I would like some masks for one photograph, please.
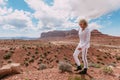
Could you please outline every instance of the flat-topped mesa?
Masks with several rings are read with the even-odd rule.
[[[59,30],[58,32],[58,30],[46,32],[41,33],[41,38],[45,38],[58,37],[77,37],[78,35],[78,31],[74,29],[66,31],[61,31]],[[103,34],[97,30],[93,30],[91,34],[93,36],[102,36],[106,34]]]
[[[96,36],[94,37],[105,36],[105,35],[108,36],[106,34],[102,34],[101,32],[96,29],[91,32],[91,36],[93,37]]]
[[[58,31],[58,30],[46,32],[41,33],[41,38],[45,38],[56,37],[64,37],[77,35],[77,30],[73,29],[72,30],[64,31]]]

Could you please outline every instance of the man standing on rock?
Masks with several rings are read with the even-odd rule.
[[[79,21],[79,25],[80,27],[78,33],[80,41],[79,41],[78,45],[75,50],[73,54],[73,59],[74,57],[75,62],[77,65],[77,69],[74,71],[79,71],[79,74],[86,74],[87,72],[88,67],[87,54],[88,49],[90,46],[90,39],[91,33],[88,27],[88,24],[86,20],[84,19],[83,19]],[[82,59],[84,63],[84,69],[82,70],[80,62],[78,58],[79,53],[82,53]]]

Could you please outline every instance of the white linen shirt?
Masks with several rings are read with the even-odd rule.
[[[90,40],[91,32],[87,26],[82,32],[82,28],[81,30],[80,27],[78,33],[80,41],[79,42],[78,47],[81,48],[89,48],[90,46]]]

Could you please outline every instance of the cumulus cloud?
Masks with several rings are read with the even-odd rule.
[[[120,8],[120,4],[119,6],[120,0],[115,0],[117,1],[111,0],[70,0],[70,4],[72,7],[71,8],[72,12],[72,16],[74,16],[85,17],[90,19],[97,18],[112,11],[117,9]]]
[[[97,22],[93,22],[89,24],[89,27],[90,31],[94,31],[92,30],[103,28],[103,26],[96,23]]]
[[[6,30],[15,30],[17,28],[15,26],[9,25],[7,24],[2,27],[2,28]]]
[[[57,27],[61,27],[64,23],[65,22],[66,22],[69,17],[68,17],[70,13],[69,14],[69,9],[70,9],[68,4],[67,4],[69,0],[67,1],[68,0],[63,1],[59,0],[55,0],[53,6],[49,6],[46,4],[41,0],[25,0],[28,5],[34,10],[35,10],[35,13],[33,14],[35,18],[39,20],[39,22],[43,23],[42,24],[42,28],[50,30],[56,28]],[[67,5],[62,5],[65,4]]]
[[[64,29],[75,28],[79,25],[77,23],[80,18],[85,18],[89,21],[92,19],[97,18],[110,12],[119,8],[120,8],[120,4],[119,6],[120,0],[115,0],[117,1],[111,0],[54,0],[51,6],[44,2],[44,0],[24,0],[29,7],[35,11],[32,13],[26,11],[20,10],[16,10],[18,9],[13,10],[12,8],[8,8],[5,6],[7,2],[7,0],[0,0],[0,27],[1,25],[3,29],[8,30],[19,30],[22,32],[31,31],[29,30],[38,31],[43,31],[59,29]],[[93,22],[89,24],[91,30],[100,28],[103,26],[101,26],[95,22]],[[34,19],[36,20],[35,24],[33,20]],[[110,16],[107,17],[110,18]]]
[[[13,10],[11,7],[10,9],[8,8],[9,9],[5,8],[1,9],[0,7],[1,12],[0,15],[0,26],[3,26],[3,29],[8,29],[6,28],[10,29],[10,27],[12,31],[13,27],[16,27],[13,29],[23,29],[27,27],[30,28],[34,27],[33,26],[32,21],[30,15],[30,14],[31,13],[20,10]]]
[[[0,6],[6,5],[7,0],[0,0]]]
[[[11,8],[8,9],[7,7],[2,7],[4,8],[0,7],[0,16],[4,16],[4,15],[9,14],[14,10]]]
[[[38,28],[50,29],[49,30],[54,28],[57,27],[64,27],[64,28],[76,26],[75,24],[77,24],[78,20],[81,18],[86,18],[88,21],[94,18],[97,18],[112,11],[117,9],[120,8],[120,4],[119,6],[120,0],[115,0],[117,1],[111,0],[98,0],[100,1],[96,0],[63,0],[65,1],[59,0],[54,0],[54,2],[52,6],[47,5],[43,0],[25,0],[25,1],[29,6],[31,8],[36,11],[35,12],[34,14],[33,14],[35,18],[39,20],[40,23],[42,23],[41,27]],[[71,18],[76,18],[75,23],[68,20]],[[97,26],[97,23],[92,23],[93,26]]]

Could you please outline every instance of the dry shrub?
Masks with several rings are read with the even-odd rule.
[[[59,68],[59,70],[61,70],[62,72],[66,72],[64,71],[68,72],[72,72],[72,65],[66,62],[59,62],[59,66],[58,64]]]
[[[40,64],[38,70],[42,70],[47,68],[46,64],[42,64],[44,63]]]

